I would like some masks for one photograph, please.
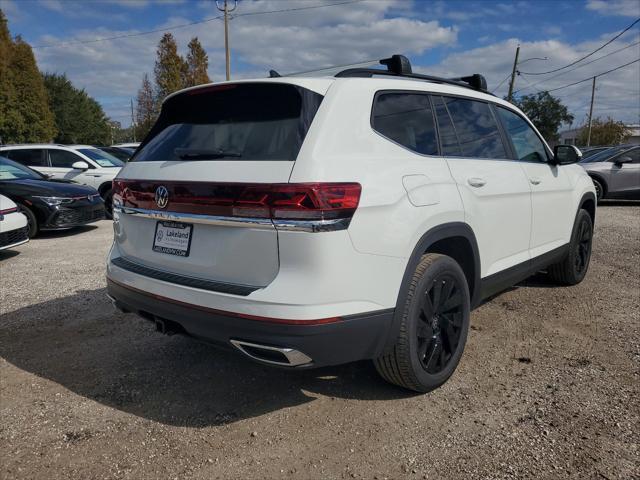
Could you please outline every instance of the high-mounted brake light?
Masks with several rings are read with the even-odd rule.
[[[126,207],[156,210],[155,193],[160,186],[164,186],[168,192],[168,203],[162,210],[169,212],[248,218],[262,218],[276,220],[321,220],[348,219],[352,217],[359,203],[361,192],[361,185],[357,183],[304,183],[282,184],[252,184],[197,182],[169,182],[126,180],[114,180],[114,204]]]

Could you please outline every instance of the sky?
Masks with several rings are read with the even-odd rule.
[[[640,22],[610,44],[574,66],[543,75],[535,75],[565,66],[596,50],[640,18],[640,0],[540,0],[532,1],[448,0],[239,0],[229,23],[232,78],[264,78],[270,69],[288,73],[379,59],[399,52],[409,57],[416,72],[459,77],[477,72],[485,75],[490,90],[500,97],[506,95],[516,48],[520,44],[520,59],[515,87],[518,95],[531,94],[588,79],[587,81],[553,91],[575,116],[574,127],[585,123],[591,97],[591,77],[640,58]],[[107,115],[126,126],[130,124],[130,101],[138,92],[144,72],[152,76],[157,43],[165,31],[173,33],[183,56],[190,38],[198,37],[209,56],[209,75],[213,82],[224,80],[224,26],[213,0],[0,0],[0,7],[8,18],[12,35],[20,35],[33,46],[40,70],[65,74],[78,88],[83,88],[101,103]],[[640,123],[640,61],[596,79],[594,117],[609,117],[629,123]]]

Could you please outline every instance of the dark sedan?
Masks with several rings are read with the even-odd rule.
[[[27,217],[29,229],[29,237],[35,236],[39,230],[58,230],[67,229],[97,221],[105,217],[104,203],[99,194],[94,188],[66,181],[52,181],[45,176],[29,168],[0,156],[0,194],[10,198],[17,204],[19,209]]]

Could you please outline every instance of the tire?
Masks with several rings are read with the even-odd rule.
[[[377,371],[387,382],[418,392],[428,392],[444,384],[456,369],[462,355],[468,334],[470,314],[470,297],[466,278],[460,266],[450,257],[439,254],[424,254],[421,259],[413,275],[403,304],[399,305],[402,316],[399,334],[393,347],[389,352],[374,360]]]
[[[113,218],[113,211],[112,213],[113,205],[113,193],[112,189],[109,189],[104,192],[103,198],[105,205],[105,216],[108,220]]]
[[[27,219],[28,227],[28,238],[34,238],[37,234],[39,229],[38,226],[37,219],[35,215],[32,210],[22,204],[18,204],[19,211],[25,215]]]
[[[598,203],[599,201],[603,199],[604,195],[604,189],[602,183],[598,180],[592,177],[592,179],[596,192],[596,199]]]
[[[551,279],[556,282],[563,285],[575,285],[581,282],[584,278],[588,270],[591,255],[593,232],[593,223],[589,214],[586,210],[580,209],[575,220],[568,254],[562,261],[548,267],[548,274]]]

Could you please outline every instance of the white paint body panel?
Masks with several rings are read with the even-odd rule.
[[[450,94],[494,102],[518,112],[511,104],[492,96],[453,86],[391,78],[322,78],[318,79],[282,78],[257,81],[296,84],[325,95],[295,162],[197,161],[128,163],[118,175],[122,179],[236,182],[359,182],[363,188],[359,205],[347,230],[317,233],[263,230],[261,239],[249,228],[240,228],[243,239],[211,230],[192,260],[180,266],[162,258],[151,260],[137,249],[151,249],[151,224],[120,224],[127,239],[115,242],[109,257],[114,258],[124,254],[158,267],[211,279],[224,279],[265,286],[245,297],[180,286],[131,273],[109,263],[107,276],[125,285],[190,304],[239,313],[286,319],[315,319],[356,314],[395,307],[401,283],[410,256],[421,237],[432,228],[451,222],[467,223],[475,233],[478,242],[482,278],[529,260],[533,252],[544,252],[568,242],[581,195],[592,190],[574,166],[551,167],[545,164],[526,166],[514,160],[486,160],[419,155],[381,136],[372,129],[370,119],[374,95],[381,90],[397,89]],[[486,182],[482,188],[471,187],[467,179],[478,177]],[[529,175],[543,178],[536,191],[529,183]],[[216,254],[227,261],[223,269],[213,261]],[[205,243],[216,244],[210,253],[205,253]],[[258,273],[247,270],[256,265]]]
[[[4,233],[23,228],[27,226],[27,218],[21,212],[14,212],[0,216],[0,233]],[[16,204],[10,199],[0,194],[0,211],[16,208]],[[5,249],[17,245],[7,245],[0,248],[1,249]],[[26,243],[27,240],[19,243]]]

